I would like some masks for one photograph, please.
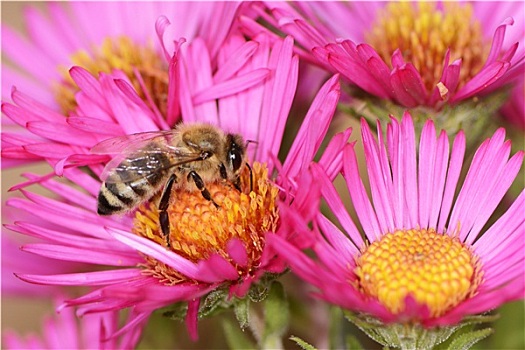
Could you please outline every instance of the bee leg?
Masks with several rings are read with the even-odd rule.
[[[217,208],[221,207],[211,198],[211,195],[205,186],[204,182],[197,172],[196,172],[192,170],[188,174],[188,180],[193,180],[196,186],[201,192],[202,196],[207,200],[212,202],[215,206]]]
[[[220,163],[219,165],[219,169],[220,175],[222,179],[227,180],[228,177],[226,168],[225,167],[223,163]]]
[[[166,183],[163,190],[159,204],[159,223],[163,234],[166,240],[167,246],[170,247],[170,226],[169,217],[167,211],[169,204],[171,193],[171,191],[173,184],[176,180],[175,174],[172,174]]]
[[[250,192],[254,191],[253,190],[253,176],[252,167],[246,162],[245,164],[249,171],[250,177]]]

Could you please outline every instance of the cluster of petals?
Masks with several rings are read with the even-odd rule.
[[[450,61],[450,50],[443,58],[443,69],[434,89],[428,92],[424,85],[421,74],[411,62],[405,60],[399,48],[391,55],[391,66],[380,57],[375,48],[363,42],[364,32],[376,16],[378,11],[387,4],[374,2],[352,6],[342,2],[282,3],[269,2],[264,5],[257,4],[253,7],[260,17],[279,30],[294,37],[299,45],[297,51],[303,58],[323,67],[330,71],[338,72],[353,84],[372,95],[389,100],[406,107],[427,106],[439,108],[445,103],[455,104],[472,97],[487,94],[507,84],[522,78],[525,55],[523,35],[524,14],[523,3],[515,3],[502,6],[498,3],[473,3],[475,16],[482,22],[486,37],[493,37],[491,49],[482,69],[468,81],[459,86],[459,76],[461,68],[461,59]],[[243,16],[240,21],[246,33],[251,35],[268,30],[248,16]],[[438,86],[439,82],[445,87],[440,90]]]
[[[430,327],[458,323],[464,316],[482,313],[493,309],[506,302],[523,298],[525,290],[524,279],[525,191],[521,193],[507,211],[488,229],[484,227],[516,177],[523,161],[524,152],[520,151],[509,158],[511,150],[510,142],[505,140],[505,131],[500,129],[479,147],[456,197],[465,151],[465,136],[463,132],[457,134],[449,151],[449,138],[444,131],[437,136],[433,121],[426,122],[417,148],[412,118],[407,111],[400,123],[394,117],[386,129],[386,140],[378,121],[377,141],[366,123],[362,122],[362,133],[371,198],[361,178],[353,143],[343,149],[343,174],[358,220],[353,220],[322,167],[313,165],[310,173],[304,175],[301,181],[310,186],[312,195],[299,214],[293,210],[283,211],[284,220],[294,225],[298,239],[285,239],[275,236],[270,237],[270,244],[286,258],[294,273],[318,289],[317,297],[347,309],[371,315],[389,323],[411,319]],[[434,228],[438,233],[456,237],[479,257],[483,278],[474,295],[462,301],[441,316],[431,317],[426,305],[420,304],[409,294],[406,298],[404,311],[394,314],[378,301],[362,292],[358,287],[358,278],[354,272],[357,258],[368,244],[380,240],[384,235],[397,230],[424,229]],[[315,208],[323,197],[339,223],[341,230]],[[302,252],[305,247],[315,251],[316,259]],[[314,223],[312,230],[308,225],[310,221]],[[310,213],[310,217],[304,217],[304,213]]]
[[[78,167],[86,167],[99,177],[109,156],[90,153],[94,144],[111,137],[145,131],[169,129],[166,118],[140,98],[122,73],[102,74],[97,79],[80,67],[73,67],[69,73],[80,89],[76,96],[79,108],[67,118],[14,88],[12,96],[14,103],[4,103],[2,109],[6,116],[29,132],[34,139],[7,133],[2,136],[13,144],[3,150],[3,157],[25,158],[45,160],[54,168],[49,175],[24,174],[29,180],[16,186],[25,198],[10,198],[6,205],[17,209],[26,216],[40,219],[36,224],[20,220],[8,227],[17,232],[38,238],[43,242],[24,244],[22,250],[52,259],[84,263],[94,267],[86,272],[49,274],[17,274],[23,281],[47,285],[90,286],[92,291],[78,298],[65,301],[62,307],[78,305],[78,315],[131,308],[130,320],[115,336],[134,328],[144,322],[155,309],[180,301],[189,301],[187,318],[190,334],[195,337],[199,298],[226,282],[231,284],[230,293],[241,297],[264,272],[281,272],[284,268],[283,261],[267,248],[263,254],[259,272],[240,280],[236,270],[228,260],[213,254],[209,259],[194,263],[155,243],[131,233],[132,216],[101,217],[96,214],[96,198],[101,182]],[[176,53],[171,59],[169,78],[187,88],[168,94],[172,98],[180,97],[180,108],[184,122],[208,122],[257,142],[257,147],[252,159],[282,167],[281,178],[287,179],[286,186],[293,190],[293,179],[310,163],[327,131],[339,98],[339,80],[337,74],[327,81],[313,101],[289,155],[281,166],[276,160],[297,82],[298,59],[293,54],[293,41],[290,37],[272,44],[262,33],[257,41],[247,41],[240,36],[231,36],[218,53],[218,66],[212,70],[209,51],[201,40],[196,39]],[[152,276],[144,275],[140,266],[147,255],[188,277],[188,282],[168,287]],[[324,158],[328,170],[346,141],[342,133],[329,147],[331,151]],[[36,183],[53,191],[57,198],[52,199],[23,189],[28,185]],[[242,265],[243,246],[233,240],[228,247],[232,260]],[[59,174],[74,183],[76,187],[61,183],[52,178]]]

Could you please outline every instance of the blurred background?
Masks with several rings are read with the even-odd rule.
[[[139,348],[226,348],[222,326],[228,322],[235,322],[234,317],[229,313],[204,320],[199,323],[201,338],[199,342],[193,344],[188,338],[185,326],[180,322],[168,320],[159,314],[155,315],[144,332],[144,336]],[[336,312],[330,312],[329,308],[319,302],[310,300],[304,291],[298,291],[298,288],[286,288],[290,293],[290,305],[294,313],[289,334],[298,336],[308,341],[312,336],[341,327],[348,328],[349,332],[355,334],[366,348],[380,349],[381,347],[371,341],[355,327],[346,321]],[[1,307],[1,327],[2,333],[7,330],[14,330],[21,335],[42,334],[42,320],[55,312],[52,299],[25,295],[13,296],[2,292]],[[508,304],[497,311],[502,316],[494,324],[495,334],[475,345],[474,349],[525,349],[524,303],[520,301]],[[15,192],[8,192],[9,188],[24,180],[19,174],[27,172],[42,174],[49,173],[50,167],[43,165],[30,165],[2,171],[1,177],[2,195],[2,223],[9,222],[11,208],[5,208],[5,201],[9,198],[20,195]],[[1,2],[1,23],[24,33],[25,29],[23,21],[22,10],[25,6],[44,7],[40,2],[16,2]],[[2,256],[2,284],[7,279],[22,284],[24,282],[17,282],[4,267],[16,265],[16,259],[24,259],[24,254],[9,257],[10,261],[5,261]],[[289,275],[282,282],[289,287],[293,287],[301,283],[293,276]],[[307,314],[299,312],[298,304],[307,302],[310,307]],[[332,133],[351,125],[347,123],[335,124]],[[359,134],[359,123],[353,121],[354,130],[352,140]],[[14,235],[3,227],[2,241]],[[296,349],[299,347],[290,341],[285,341],[286,348]],[[328,326],[329,316],[341,323]],[[40,188],[29,187],[34,192],[47,193]],[[288,125],[289,130],[297,129],[297,123]],[[17,242],[24,242],[24,237],[16,236]],[[45,291],[47,287],[33,286]],[[289,144],[291,140],[284,140]]]

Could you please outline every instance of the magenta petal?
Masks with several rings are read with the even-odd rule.
[[[334,180],[339,173],[342,168],[342,151],[345,146],[348,142],[348,140],[352,132],[352,128],[347,128],[344,132],[338,133],[330,140],[330,142],[324,151],[319,161],[319,165],[323,168],[330,179]]]
[[[260,44],[255,41],[249,41],[244,43],[234,52],[228,57],[226,62],[218,68],[214,75],[214,81],[217,83],[225,81],[233,77],[244,64],[253,56]]]
[[[194,104],[198,105],[207,102],[239,93],[263,82],[270,74],[270,70],[262,68],[260,69],[256,69],[251,72],[231,79],[214,85],[196,93],[193,97]]]
[[[134,234],[121,230],[108,227],[105,229],[116,239],[124,243],[145,254],[165,263],[169,266],[190,278],[200,280],[198,268],[194,263],[168,250],[164,247],[152,241]]]
[[[71,68],[69,72],[71,77],[76,84],[83,93],[90,97],[90,99],[104,109],[107,110],[107,106],[99,83],[96,78],[91,75],[88,71],[83,68],[75,66]]]
[[[422,79],[419,73],[411,63],[408,63],[398,68],[394,68],[391,74],[391,83],[396,99],[403,105],[407,107],[414,107],[425,103],[427,95]]]
[[[96,135],[91,134],[72,128],[67,124],[65,118],[61,123],[42,121],[35,121],[27,123],[27,129],[37,135],[56,141],[79,146],[90,147],[100,141]]]
[[[380,237],[381,230],[380,229],[378,220],[372,204],[369,199],[363,183],[359,174],[359,170],[356,155],[353,147],[345,147],[343,152],[344,156],[343,167],[343,174],[353,203],[366,236],[371,243]]]
[[[463,131],[459,131],[454,140],[451,153],[450,160],[447,172],[446,180],[442,202],[439,216],[439,220],[437,230],[439,232],[444,232],[450,213],[452,207],[457,184],[460,176],[466,147],[466,140]],[[452,227],[449,229],[453,230],[456,228]]]
[[[453,97],[449,102],[456,102],[473,96],[484,89],[486,89],[488,85],[492,84],[500,78],[507,72],[510,67],[510,63],[497,61],[486,66],[477,74],[462,87]]]
[[[142,326],[146,323],[150,316],[152,312],[142,312],[132,316],[131,320],[127,320],[126,324],[122,328],[115,332],[109,332],[109,337],[101,337],[105,344],[109,340],[114,340],[119,337],[125,335],[133,330],[133,328]],[[136,342],[131,342],[134,343]]]
[[[187,327],[190,337],[193,341],[197,341],[198,339],[197,321],[198,317],[198,312],[200,304],[200,299],[195,299],[195,300],[188,302],[188,308],[186,316],[186,323]]]
[[[22,250],[42,256],[60,260],[82,262],[101,265],[122,266],[134,266],[143,262],[143,258],[134,252],[119,252],[112,249],[99,249],[86,252],[85,247],[79,248],[70,247],[57,244],[34,243],[32,244],[27,244],[22,247]]]
[[[16,274],[17,277],[27,282],[48,285],[46,284],[57,285],[77,285],[81,286],[86,285],[92,286],[123,283],[141,276],[141,269],[132,268],[134,269],[126,269],[80,273],[66,274],[44,275]]]
[[[212,254],[207,260],[203,260],[199,261],[198,266],[198,270],[196,273],[198,277],[197,280],[205,282],[210,283],[220,282],[228,280],[235,280],[239,277],[237,271],[233,265],[220,255],[216,254]]]
[[[155,24],[155,28],[158,38],[159,41],[163,50],[165,58],[169,61],[172,53],[167,51],[164,41],[164,34],[166,30],[167,27],[171,24],[167,17],[163,15],[156,20]]]
[[[294,178],[303,171],[313,159],[328,129],[329,124],[333,117],[340,95],[339,75],[335,75],[323,85],[316,96],[309,109],[304,121],[299,130],[287,157],[283,165],[283,173],[290,178]]]
[[[229,255],[238,266],[244,267],[247,265],[248,261],[248,257],[246,249],[243,244],[242,241],[236,238],[232,238],[227,244],[227,251]]]
[[[512,17],[507,17],[503,22],[503,23],[498,26],[495,32],[493,37],[491,49],[488,57],[486,61],[486,66],[496,61],[497,56],[501,53],[503,43],[507,26],[515,24]]]

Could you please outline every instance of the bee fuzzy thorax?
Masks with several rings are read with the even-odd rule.
[[[254,162],[251,173],[246,166],[242,172],[240,182],[240,191],[234,188],[230,183],[222,181],[208,184],[207,188],[218,207],[197,192],[189,192],[179,189],[173,191],[167,211],[170,223],[169,248],[158,221],[159,209],[153,200],[140,206],[135,215],[133,232],[165,246],[180,255],[194,262],[209,258],[213,254],[218,254],[232,263],[237,269],[240,276],[247,275],[254,271],[260,262],[267,232],[275,232],[279,219],[277,204],[278,188],[268,179],[266,165]],[[153,275],[166,284],[175,284],[187,279],[178,272],[153,259],[148,259],[144,272]],[[229,256],[227,246],[229,241],[234,238],[241,241],[247,251],[248,263],[240,266]],[[250,191],[250,181],[253,181],[253,190]]]

